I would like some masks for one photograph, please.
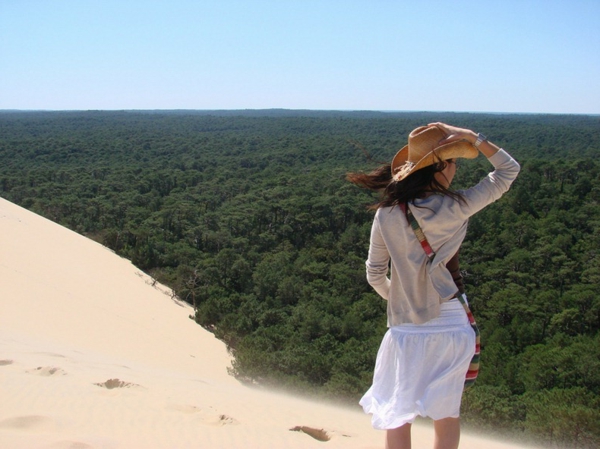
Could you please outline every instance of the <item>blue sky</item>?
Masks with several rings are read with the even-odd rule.
[[[0,0],[0,109],[86,110],[91,109],[258,109],[269,108],[359,110],[402,110],[600,114],[600,0],[502,0],[498,1],[442,0],[120,0]]]

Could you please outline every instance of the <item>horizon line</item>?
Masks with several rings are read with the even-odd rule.
[[[304,112],[363,113],[378,113],[387,114],[410,113],[440,113],[463,114],[502,115],[560,115],[583,116],[600,116],[600,113],[558,112],[519,112],[497,111],[464,111],[442,110],[395,110],[373,109],[320,109],[298,108],[277,108],[233,108],[229,109],[221,108],[205,108],[201,109],[181,108],[150,108],[142,109],[130,108],[108,109],[24,109],[13,108],[0,109],[0,113],[21,112],[21,113],[32,112],[137,112],[255,112],[284,111],[295,112],[299,113]]]

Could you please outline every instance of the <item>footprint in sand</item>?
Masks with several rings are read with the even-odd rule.
[[[35,374],[46,377],[55,376],[63,376],[67,374],[62,368],[58,367],[49,366],[41,367],[42,366],[26,371],[31,374]]]
[[[0,360],[0,366],[6,366],[12,364],[13,364],[13,360],[9,360],[5,359],[7,360]]]
[[[211,413],[204,415],[202,419],[204,423],[217,426],[235,425],[240,423],[236,419],[224,414],[220,414],[216,413]]]
[[[116,378],[114,379],[110,379],[104,382],[98,383],[94,383],[94,385],[108,389],[123,388],[144,388],[139,385],[134,383],[122,381]]]
[[[214,408],[210,407],[202,408],[190,405],[171,405],[166,408],[176,411],[197,416],[203,424],[218,426],[235,425],[240,424],[237,420],[227,415],[217,412]]]
[[[296,426],[288,430],[295,431],[304,433],[319,441],[324,442],[330,441],[333,437],[337,436],[350,437],[350,435],[340,434],[339,432],[322,429],[315,428],[307,426]]]
[[[52,419],[45,416],[37,415],[27,415],[25,416],[18,416],[10,418],[5,419],[0,421],[0,429],[4,428],[6,429],[23,430],[28,431],[34,429],[39,429],[47,426],[53,423]]]

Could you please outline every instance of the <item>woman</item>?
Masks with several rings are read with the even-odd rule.
[[[468,218],[503,195],[521,169],[514,159],[479,133],[441,123],[434,123],[413,130],[409,136],[408,144],[397,153],[391,164],[385,165],[368,174],[352,173],[347,176],[352,183],[383,193],[380,202],[372,208],[377,209],[372,227],[367,266],[367,280],[379,295],[387,300],[388,329],[378,353],[372,386],[359,402],[365,411],[371,414],[374,428],[386,430],[386,448],[411,448],[411,425],[417,416],[428,416],[434,420],[435,449],[457,449],[460,435],[459,412],[466,374],[475,351],[475,333],[457,296],[463,292],[458,262],[458,251],[466,233]],[[475,186],[463,191],[451,191],[450,187],[457,168],[457,158],[476,158],[480,151],[496,169]],[[432,250],[429,255],[410,223],[411,212]]]

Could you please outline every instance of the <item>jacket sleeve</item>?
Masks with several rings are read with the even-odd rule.
[[[476,185],[462,192],[466,199],[467,205],[462,207],[465,218],[470,217],[488,205],[497,200],[508,190],[520,171],[520,165],[505,151],[502,149],[488,159],[495,169]]]
[[[379,224],[377,213],[372,226],[371,233],[370,244],[368,257],[366,264],[367,281],[381,297],[387,300],[389,299],[390,280],[387,276],[389,268],[389,264],[390,256],[382,236]]]

